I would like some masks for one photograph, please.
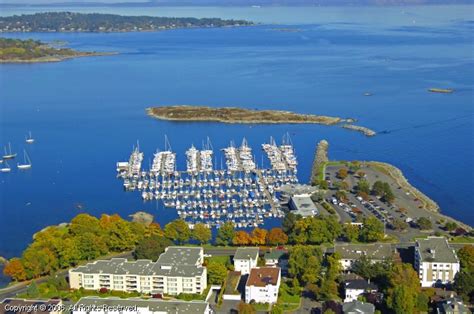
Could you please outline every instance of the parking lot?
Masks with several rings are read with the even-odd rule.
[[[441,228],[444,224],[437,224],[443,217],[436,213],[422,208],[422,202],[405,190],[398,186],[394,179],[378,170],[370,166],[363,165],[359,170],[365,173],[364,179],[372,186],[375,181],[387,182],[395,196],[395,200],[390,204],[384,202],[374,195],[369,195],[369,198],[365,200],[357,195],[356,187],[358,182],[361,178],[356,174],[350,172],[344,180],[348,185],[347,201],[343,202],[337,200],[336,195],[337,189],[335,185],[342,181],[337,175],[340,168],[348,168],[343,165],[332,165],[326,167],[325,178],[329,185],[329,190],[325,197],[327,202],[333,206],[341,218],[341,222],[361,222],[363,218],[372,215],[376,217],[385,224],[387,234],[396,236],[402,241],[407,241],[411,240],[415,237],[438,231],[443,233],[447,232]],[[432,222],[433,230],[423,231],[418,228],[415,223],[419,217],[426,217]],[[392,223],[396,219],[400,219],[408,223],[409,227],[402,232],[392,229]]]

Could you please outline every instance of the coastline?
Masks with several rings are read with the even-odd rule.
[[[0,60],[0,64],[22,64],[45,63],[58,62],[65,61],[71,59],[84,57],[105,56],[117,55],[117,52],[93,52],[89,53],[81,53],[76,55],[66,56],[53,56],[43,57],[32,59],[27,59],[23,60],[19,59],[14,59]]]

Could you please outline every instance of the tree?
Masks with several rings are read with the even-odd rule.
[[[205,224],[201,223],[197,223],[194,227],[194,228],[192,232],[192,238],[197,241],[198,241],[201,245],[209,242],[212,236],[211,230]]]
[[[457,255],[460,261],[461,267],[463,269],[472,272],[474,272],[474,246],[470,245],[464,245],[457,253]]]
[[[229,245],[231,244],[235,234],[234,225],[232,222],[228,221],[228,222],[224,223],[219,229],[216,236],[216,244],[219,245]]]
[[[394,267],[389,277],[390,286],[388,290],[387,305],[397,314],[412,313],[415,311],[418,295],[421,289],[419,281],[418,275],[410,264],[396,264]]]
[[[249,245],[251,242],[251,238],[249,234],[245,231],[241,231],[243,230],[235,232],[235,235],[232,241],[234,245],[240,246]]]
[[[191,232],[188,225],[184,220],[180,219],[177,219],[165,225],[164,231],[167,238],[173,241],[177,242],[181,244],[186,242],[190,239],[191,233]]]
[[[321,267],[322,257],[323,255],[321,250],[319,247],[311,246],[296,245],[290,250],[289,259],[289,265],[288,269],[291,276],[297,278],[302,283],[316,283],[319,277]]]
[[[227,269],[225,265],[221,263],[214,262],[210,262],[207,266],[208,283],[213,284],[220,285],[223,283],[227,276]]]
[[[430,230],[432,228],[432,224],[430,220],[428,218],[424,217],[419,217],[417,221],[417,224],[421,231],[422,230]]]
[[[319,188],[323,190],[327,190],[329,187],[328,181],[324,180],[320,180],[319,183]]]
[[[100,217],[99,224],[104,233],[104,238],[109,250],[117,252],[132,249],[135,245],[138,239],[138,234],[134,233],[130,227],[130,222],[125,221],[119,216],[115,214],[110,216],[105,214]]]
[[[69,228],[70,233],[74,235],[80,235],[86,233],[91,233],[99,236],[102,232],[99,222],[97,218],[87,214],[79,214],[71,220]]]
[[[29,246],[24,252],[22,258],[23,264],[25,268],[28,278],[36,278],[41,276],[50,274],[54,271],[58,269],[58,261],[56,257],[50,249],[45,248],[38,250],[33,246]]]
[[[366,279],[375,281],[383,284],[386,279],[391,273],[393,265],[391,261],[391,257],[387,257],[387,260],[380,262],[374,262],[365,256],[361,256],[359,259],[354,262],[351,266],[351,270],[352,272],[361,276]]]
[[[156,261],[161,254],[165,251],[166,247],[173,245],[173,242],[169,239],[165,237],[155,235],[150,237],[142,239],[137,245],[134,252],[135,259],[148,259]]]
[[[472,271],[462,270],[456,274],[454,281],[454,288],[458,294],[462,296],[464,300],[471,302],[474,301],[474,272]]]
[[[375,181],[372,187],[372,194],[377,195],[375,196],[380,196],[380,197],[384,195],[384,185],[382,181]]]
[[[341,202],[346,202],[347,200],[347,196],[345,192],[340,190],[335,193],[335,197]]]
[[[241,301],[238,305],[238,313],[241,314],[255,314],[256,312],[256,311],[252,305],[253,304],[244,303],[246,302]]]
[[[446,230],[452,232],[450,231],[454,231],[458,226],[457,223],[456,223],[452,221],[448,221],[447,223],[446,221],[445,228]]]
[[[365,179],[360,179],[357,184],[357,190],[360,194],[362,192],[368,194],[370,193],[370,186],[369,182]]]
[[[351,173],[356,173],[361,167],[361,165],[359,161],[354,161],[349,164],[349,169]]]
[[[38,298],[40,293],[39,292],[38,285],[37,287],[36,281],[33,281],[27,288],[26,293],[29,298]]]
[[[107,253],[108,249],[106,244],[102,237],[97,236],[89,232],[76,236],[76,245],[80,253],[81,260],[91,260],[96,258]]]
[[[380,240],[384,238],[384,224],[380,221],[374,216],[370,216],[364,219],[362,228],[360,234],[360,240],[363,242],[375,242]]]
[[[3,273],[7,276],[11,277],[14,280],[19,281],[23,281],[27,279],[27,275],[24,267],[21,260],[18,258],[11,258],[6,264],[3,270]]]
[[[251,243],[254,245],[264,245],[266,240],[267,232],[265,229],[257,228],[256,228],[252,231],[251,236]]]
[[[266,241],[268,245],[272,245],[274,246],[281,245],[285,245],[288,241],[288,237],[281,228],[273,228],[268,232]]]
[[[360,230],[359,226],[348,223],[345,223],[343,227],[343,234],[347,241],[352,242],[356,241],[359,237]]]
[[[336,254],[330,255],[326,258],[327,269],[323,278],[322,279],[321,287],[319,293],[319,298],[326,301],[338,299],[338,283],[337,281],[341,271],[341,265],[339,261],[340,257]]]
[[[394,201],[395,197],[395,196],[392,191],[389,184],[386,182],[384,182],[383,186],[384,190],[383,197],[382,195],[382,200],[388,203],[392,203]]]
[[[392,223],[392,225],[393,229],[399,231],[403,231],[407,229],[408,227],[408,223],[407,223],[401,219],[397,218],[395,218]]]
[[[360,178],[365,178],[366,174],[364,171],[359,170],[358,172],[357,170],[357,176]]]
[[[293,213],[290,212],[286,214],[282,222],[282,230],[288,235],[292,232],[294,227],[296,223],[301,217],[300,215],[296,215]]]
[[[337,173],[337,177],[343,180],[348,176],[348,170],[345,168],[340,168]]]

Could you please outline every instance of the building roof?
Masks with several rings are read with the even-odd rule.
[[[294,213],[302,216],[305,217],[317,215],[319,212],[317,208],[312,200],[309,196],[303,195],[296,195],[292,197],[291,196],[291,201],[294,207]]]
[[[356,300],[357,301],[347,302],[343,304],[343,313],[348,314],[362,313],[367,314],[372,314],[375,312],[375,308],[374,304],[361,302]]]
[[[246,286],[253,286],[264,287],[268,285],[277,285],[280,274],[280,267],[261,267],[259,268],[252,268],[250,272],[249,276],[247,280]]]
[[[46,310],[44,311],[40,310],[40,305],[57,305],[61,303],[61,300],[56,299],[46,300],[29,300],[14,298],[8,298],[3,300],[0,304],[0,313],[11,314],[15,313],[16,314],[34,314],[51,313]],[[10,309],[13,307],[21,307],[19,311],[15,311],[7,310],[7,304]]]
[[[357,279],[353,280],[348,280],[344,282],[345,286],[345,289],[365,290],[370,291],[374,290],[378,290],[378,288],[376,284],[370,283],[367,281],[363,279]]]
[[[282,193],[291,197],[292,196],[300,194],[311,194],[319,190],[317,189],[319,188],[310,185],[298,184],[285,184],[287,185],[282,185],[279,190]]]
[[[201,276],[204,271],[200,264],[200,259],[202,248],[198,247],[168,247],[160,256],[156,263],[149,260],[145,260],[129,261],[124,258],[113,258],[110,260],[99,260],[71,270],[71,272],[75,272],[91,274],[105,274],[147,276],[169,276],[190,277]]]
[[[195,313],[204,313],[208,307],[208,303],[203,301],[180,301],[176,300],[168,301],[156,299],[149,299],[147,300],[136,298],[123,299],[117,298],[84,297],[75,304],[75,308],[86,307],[92,308],[105,306],[112,307],[134,307],[138,308],[138,313],[140,313],[140,308],[146,308],[153,312],[178,314]]]
[[[439,312],[444,314],[471,314],[471,313],[468,308],[464,305],[461,299],[457,298],[451,298],[439,303]]]
[[[202,249],[201,247],[179,247],[174,246],[166,248],[163,254],[162,253],[156,262],[162,264],[175,265],[198,265],[201,257]]]
[[[264,259],[269,260],[278,260],[287,254],[286,251],[280,250],[271,250],[270,252],[266,252],[264,255]]]
[[[393,252],[390,244],[337,244],[333,250],[340,255],[341,259],[358,259],[365,255],[368,259],[378,260],[383,260],[387,258],[392,258]]]
[[[421,262],[430,262],[453,263],[458,263],[459,261],[456,254],[453,250],[448,243],[446,238],[442,237],[429,237],[425,239],[418,239],[416,242],[416,246],[421,258]]]
[[[254,247],[238,247],[234,256],[234,261],[238,259],[240,260],[245,259],[258,259],[259,249],[260,248]]]

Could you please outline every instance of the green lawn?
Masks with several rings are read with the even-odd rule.
[[[454,237],[449,240],[450,243],[474,243],[474,237],[464,236],[460,236],[458,237]]]
[[[286,283],[282,283],[280,287],[279,295],[277,303],[274,307],[276,311],[279,309],[283,310],[285,312],[290,311],[294,311],[300,307],[300,303],[301,299],[300,293],[294,294],[293,294],[291,290]]]
[[[204,258],[209,262],[207,263],[213,262],[222,264],[226,265],[227,264],[229,260],[229,256],[211,256]]]

